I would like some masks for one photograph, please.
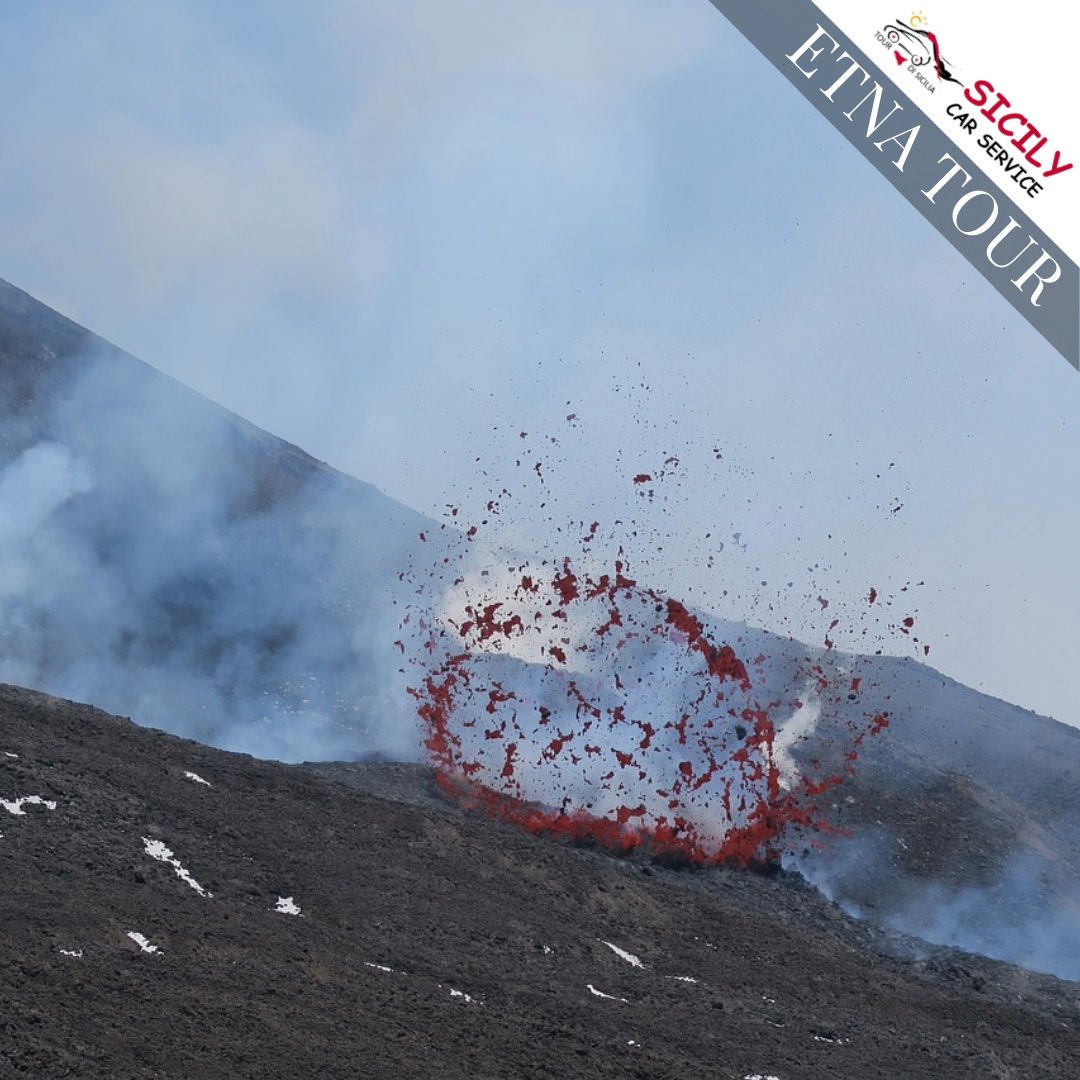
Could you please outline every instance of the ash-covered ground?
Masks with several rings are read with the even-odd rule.
[[[726,870],[679,871],[552,842],[462,811],[443,802],[423,766],[388,763],[288,766],[212,749],[44,694],[6,686],[0,692],[0,1077],[465,1077],[812,1078],[1074,1077],[1080,1064],[1080,986],[882,931],[844,915],[795,875]]]
[[[754,699],[769,705],[786,776],[837,775],[817,809],[833,831],[790,839],[779,874],[672,868],[528,835],[447,804],[423,764],[414,688],[430,673],[406,656],[404,616],[418,626],[472,556],[466,523],[433,522],[214,405],[0,281],[0,679],[130,715],[138,726],[28,691],[5,689],[0,715],[1,1074],[33,1076],[648,1076],[1076,1076],[1078,1000],[1080,970],[1080,732],[964,687],[911,658],[845,655],[704,614],[710,638],[748,660]],[[681,762],[660,739],[618,794],[625,810],[665,789]],[[507,651],[480,664],[509,688],[543,690],[547,666]],[[557,807],[558,754],[538,743],[520,794]],[[654,707],[685,699],[661,648],[642,656]],[[645,731],[635,716],[594,750],[601,776]],[[887,713],[888,728],[862,741],[852,770],[853,734]],[[572,708],[553,741],[575,754]],[[490,549],[472,571],[507,571]],[[954,945],[1021,965],[1014,968],[939,946]],[[223,752],[319,763],[293,767]]]

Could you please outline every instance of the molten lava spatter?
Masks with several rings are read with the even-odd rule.
[[[546,574],[518,572],[502,599],[466,603],[462,620],[440,630],[428,627],[422,684],[412,689],[424,727],[426,746],[442,787],[457,799],[533,831],[698,863],[765,864],[779,859],[782,839],[794,830],[829,830],[821,800],[844,776],[795,777],[784,774],[769,703],[758,702],[747,667],[731,645],[712,641],[702,621],[682,604],[634,582],[623,561],[599,575],[578,574],[568,557]],[[850,772],[863,738],[888,724],[879,714],[854,731],[845,769]],[[818,665],[819,689],[830,684]]]
[[[818,614],[827,658],[780,636],[763,649],[762,632],[747,630],[748,646],[737,624],[713,622],[684,603],[634,580],[623,545],[630,545],[639,572],[661,580],[671,559],[698,560],[710,583],[710,604],[735,602],[724,585],[715,585],[714,561],[726,548],[711,528],[696,536],[671,536],[668,511],[680,498],[692,452],[623,460],[613,475],[624,477],[627,510],[609,526],[557,512],[561,490],[574,483],[574,466],[558,440],[514,428],[510,461],[519,481],[506,487],[481,468],[481,489],[471,492],[479,526],[502,531],[512,515],[543,531],[538,540],[558,545],[546,557],[514,562],[504,545],[459,522],[459,507],[450,505],[446,529],[461,539],[457,558],[445,555],[416,590],[424,616],[409,624],[411,648],[402,648],[419,672],[411,687],[429,756],[442,787],[456,799],[534,831],[696,863],[769,863],[805,843],[807,833],[837,831],[835,789],[852,772],[864,739],[888,727],[888,713],[863,709],[858,657],[840,653],[835,643],[861,639],[869,653],[884,630],[926,654],[913,632],[915,611],[897,597],[870,587],[857,611],[821,594],[819,563],[807,568],[811,579],[740,599],[739,618],[754,614],[759,600],[774,625],[783,606]],[[708,465],[744,483],[740,468],[714,447]],[[748,541],[732,523],[731,554],[746,572]],[[568,433],[578,431],[578,413],[568,413]]]

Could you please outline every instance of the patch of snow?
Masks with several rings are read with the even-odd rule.
[[[546,955],[553,954],[553,948],[547,945],[543,945],[543,953]]]
[[[58,952],[62,955],[77,958],[83,958],[83,949],[71,950],[61,948]]]
[[[175,857],[172,851],[161,841],[143,837],[146,854],[155,859],[169,864],[173,866],[178,876],[202,896],[210,898],[212,894],[205,890],[190,874]]]
[[[775,1004],[777,1000],[764,994],[762,996],[762,1000],[768,1003]]]
[[[844,1045],[846,1040],[842,1038],[832,1038],[816,1035],[813,1036],[814,1041],[830,1044],[839,1045]]]
[[[688,976],[668,976],[666,977],[675,981],[679,981],[691,984],[696,984],[699,982],[696,978]]]
[[[618,956],[632,966],[640,969],[645,970],[646,966],[638,957],[630,953],[607,941],[601,939],[601,943],[605,945],[609,948]]]
[[[628,1040],[628,1046],[635,1046],[639,1045],[636,1041],[631,1039],[632,1040]]]
[[[780,1078],[774,1075],[752,1074],[748,1074],[742,1080],[780,1080]]]
[[[606,1000],[619,1001],[624,1003],[628,1003],[626,999],[607,994],[597,989],[591,984],[587,984],[587,988],[593,995]]]
[[[279,913],[297,916],[301,916],[301,909],[294,901],[292,896],[288,897],[279,897],[275,906],[272,910]]]
[[[450,998],[466,1004],[484,1005],[483,1001],[463,991],[437,983],[439,990],[448,991]],[[385,965],[364,960],[363,966],[388,974],[407,976],[409,973]]]
[[[139,946],[142,952],[150,954],[158,952],[159,948],[155,945],[151,944],[145,936],[138,932],[130,931],[126,935]]]
[[[209,781],[206,780],[194,772],[185,770],[183,775],[188,779],[196,783],[208,786],[212,786]]]
[[[19,797],[13,801],[0,799],[0,805],[7,809],[10,814],[25,816],[25,811],[21,808],[25,805],[40,805],[44,806],[49,810],[55,810],[57,805],[55,801],[43,799],[42,797],[36,795]]]
[[[19,755],[12,752],[8,752],[4,751],[4,756],[8,758],[17,759]]]

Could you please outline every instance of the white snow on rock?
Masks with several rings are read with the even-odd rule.
[[[448,991],[450,998],[466,1004],[484,1005],[483,1001],[463,991],[437,983],[439,990]],[[389,966],[368,961],[364,961],[362,965],[384,973],[408,976],[408,973]]]
[[[696,978],[688,976],[667,976],[667,978],[677,981],[692,984],[696,984],[699,982]]]
[[[609,948],[618,956],[632,966],[644,970],[646,969],[646,965],[636,956],[607,941],[601,940],[601,943],[605,945]]]
[[[279,897],[274,908],[270,910],[280,913],[297,916],[301,916],[301,909],[294,901],[292,896],[286,897]]]
[[[4,756],[8,758],[16,759],[18,758],[18,754],[11,752],[4,751]]]
[[[83,958],[83,949],[72,950],[60,948],[58,952],[62,955],[77,958]]]
[[[173,866],[178,876],[202,896],[210,898],[212,894],[205,890],[190,874],[175,857],[172,851],[161,841],[143,837],[146,854],[155,859],[169,864]]]
[[[193,771],[185,770],[183,776],[193,782],[207,786],[212,786],[209,781],[206,780]]]
[[[780,1078],[771,1074],[767,1075],[761,1074],[747,1074],[742,1080],[780,1080]]]
[[[155,945],[151,944],[147,938],[139,932],[129,931],[126,935],[139,946],[142,952],[150,954],[158,952],[159,948]]]
[[[619,1001],[624,1003],[628,1003],[626,999],[607,994],[597,989],[591,984],[587,984],[587,988],[593,995],[606,1000]]]
[[[0,799],[0,806],[3,806],[11,815],[20,815],[25,816],[25,811],[21,808],[25,805],[41,805],[45,807],[49,810],[55,810],[57,805],[55,801],[45,799],[36,795],[24,796],[11,801]]]

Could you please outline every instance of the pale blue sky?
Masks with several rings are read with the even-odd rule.
[[[885,593],[917,580],[918,629],[937,668],[985,691],[1080,725],[1080,571],[1077,560],[1080,379],[704,0],[400,0],[232,3],[114,0],[94,4],[6,3],[0,15],[0,87],[8,104],[0,123],[0,274],[213,399],[416,508],[436,513],[448,500],[476,506],[500,476],[513,477],[520,429],[561,437],[548,455],[555,510],[529,511],[523,483],[507,537],[537,543],[543,517],[638,518],[637,558],[655,582],[717,611],[822,643],[821,592],[843,618],[838,644],[906,649],[879,624],[869,625],[862,597],[871,583]],[[646,504],[629,479],[677,453],[681,472]],[[704,533],[727,544],[708,568]]]

